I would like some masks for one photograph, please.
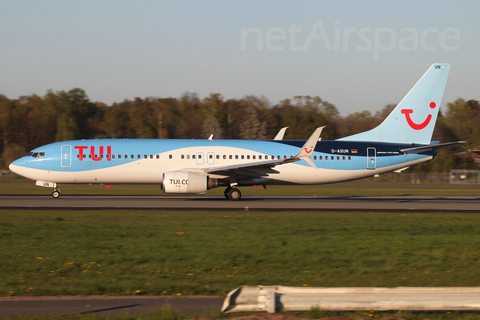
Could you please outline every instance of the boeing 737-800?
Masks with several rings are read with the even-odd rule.
[[[436,63],[431,66],[423,76],[384,121],[372,130],[331,141],[320,140],[322,127],[316,129],[306,141],[296,141],[282,140],[284,129],[275,140],[216,140],[108,139],[67,141],[54,143],[39,147],[10,164],[10,169],[17,174],[37,181],[37,185],[53,188],[52,197],[60,197],[59,184],[159,184],[166,194],[191,194],[204,193],[211,188],[225,187],[225,198],[238,201],[242,195],[238,187],[258,185],[286,185],[297,184],[312,185],[338,182],[357,179],[402,169],[432,159],[438,149],[458,142],[440,144],[431,141],[434,128],[451,65],[444,63]]]

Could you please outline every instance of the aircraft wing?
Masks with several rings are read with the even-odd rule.
[[[275,174],[279,171],[272,169],[276,166],[301,160],[294,158],[288,158],[286,159],[278,159],[265,161],[261,161],[252,163],[244,164],[240,164],[228,166],[220,167],[208,168],[203,172],[211,173],[228,176],[238,176],[261,177],[266,176],[269,174]]]
[[[211,167],[203,169],[183,169],[186,171],[193,171],[209,173],[233,177],[244,176],[252,178],[255,177],[263,177],[269,174],[275,174],[279,172],[273,168],[277,166],[302,160],[304,161],[316,169],[316,167],[311,159],[311,153],[315,148],[317,142],[324,127],[318,127],[306,142],[299,152],[294,157],[283,159],[276,159],[245,163],[238,163],[234,165],[219,167]]]

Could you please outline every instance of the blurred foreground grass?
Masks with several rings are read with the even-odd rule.
[[[451,213],[378,213],[268,212],[236,212],[124,211],[54,211],[0,210],[0,295],[82,295],[97,294],[120,295],[225,295],[231,290],[242,285],[273,285],[330,287],[353,286],[480,286],[480,237],[480,216],[475,214]]]

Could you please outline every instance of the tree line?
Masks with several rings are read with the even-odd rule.
[[[368,111],[358,112],[342,117],[335,106],[317,96],[296,96],[292,99],[286,99],[272,105],[266,98],[249,95],[239,99],[225,99],[221,94],[215,93],[201,99],[194,93],[185,93],[179,98],[159,98],[155,97],[137,98],[110,105],[100,102],[91,102],[84,90],[77,88],[67,91],[48,91],[43,97],[36,95],[22,96],[17,99],[10,99],[0,94],[0,152],[4,159],[4,166],[36,147],[57,141],[80,139],[109,138],[207,139],[212,133],[215,139],[272,139],[280,128],[289,126],[284,139],[307,139],[316,127],[327,126],[322,133],[322,139],[331,140],[371,129],[383,121],[396,105],[388,105],[374,114]],[[448,104],[445,114],[440,112],[434,134],[433,139],[444,142],[466,140],[468,146],[480,146],[480,106],[478,101],[459,99]],[[461,152],[465,147],[452,147],[440,151],[439,158],[432,162],[418,166],[417,170],[438,172],[466,165]]]

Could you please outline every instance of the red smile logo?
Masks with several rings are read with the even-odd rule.
[[[311,148],[308,152],[307,148],[304,148],[306,153],[311,153],[313,150],[313,146],[311,146]]]
[[[412,109],[402,109],[400,113],[405,114],[407,122],[411,128],[413,128],[415,130],[421,130],[425,128],[429,123],[432,117],[432,116],[430,113],[427,117],[425,121],[419,124],[416,124],[411,118],[410,114],[414,112],[413,111]],[[429,106],[430,106],[430,108],[434,109],[436,106],[435,102],[431,102]]]

